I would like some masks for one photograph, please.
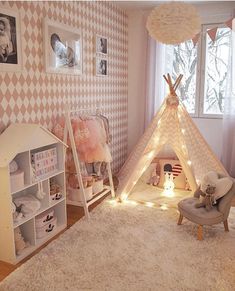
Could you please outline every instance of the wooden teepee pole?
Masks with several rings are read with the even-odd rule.
[[[169,87],[170,92],[172,95],[176,95],[176,90],[178,87],[183,77],[183,75],[181,74],[179,75],[173,85],[172,80],[169,73],[166,75],[168,76],[164,75],[163,76]]]
[[[169,83],[170,89],[170,91],[173,87],[172,81],[169,73],[167,75]]]
[[[164,78],[168,85],[169,85],[169,83],[167,78],[164,74],[163,76]]]
[[[166,78],[166,75],[163,75],[163,76],[169,87],[170,93],[174,95],[175,94],[172,83],[171,78],[169,74],[168,73]]]
[[[175,81],[174,86],[173,84],[174,89],[176,87],[178,82],[181,75],[179,75]]]
[[[175,82],[174,86],[173,86],[175,91],[176,91],[183,77],[183,74],[180,74]]]

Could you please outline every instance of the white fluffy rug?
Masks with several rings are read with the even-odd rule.
[[[80,290],[161,290],[214,290],[234,290],[235,282],[235,209],[231,210],[230,223],[230,232],[225,234],[222,225],[205,228],[205,238],[203,242],[196,241],[196,226],[185,220],[180,227],[176,223],[178,216],[176,209],[160,210],[160,208],[149,208],[142,205],[122,204],[112,204],[107,200],[93,211],[89,222],[82,219],[62,235],[5,279],[0,285],[0,291],[12,290],[25,291],[67,290],[71,291]]]
[[[191,191],[180,190],[178,189],[174,189],[174,196],[172,197],[166,197],[164,194],[164,190],[161,188],[146,184],[146,183],[139,180],[138,182],[132,191],[130,196],[129,197],[130,200],[132,200],[145,203],[145,202],[149,202],[153,203],[158,206],[163,206],[163,208],[177,208],[177,205],[180,200],[190,196],[192,196]]]

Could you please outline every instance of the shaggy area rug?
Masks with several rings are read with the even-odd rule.
[[[152,208],[141,205],[134,205],[130,203],[116,204],[106,200],[92,212],[90,221],[83,219],[76,224],[10,275],[0,284],[0,291],[16,290],[25,291],[68,290],[72,291],[79,290],[151,290],[218,290],[222,291],[234,290],[235,282],[235,209],[232,209],[229,223],[231,232],[225,233],[222,225],[205,228],[204,241],[197,241],[195,225],[185,220],[181,226],[176,225],[178,214],[176,209],[169,209],[164,211],[159,208]]]
[[[140,180],[139,180],[132,191],[130,196],[129,197],[130,200],[132,200],[140,202],[149,202],[153,203],[158,206],[163,206],[163,208],[167,207],[168,208],[177,208],[177,205],[179,201],[187,197],[192,196],[191,191],[180,190],[178,189],[174,189],[173,196],[174,197],[168,197],[164,194],[164,190],[161,188],[146,184],[146,183]]]

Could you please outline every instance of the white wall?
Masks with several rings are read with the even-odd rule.
[[[128,50],[128,154],[137,142],[139,138],[143,133],[144,127],[145,99],[145,69],[147,34],[145,27],[144,16],[141,11],[135,11],[129,13],[128,30],[129,35]]]
[[[217,119],[197,118],[193,118],[193,120],[202,134],[205,139],[219,159],[221,159],[222,147],[222,123],[223,123],[222,119]]]
[[[145,97],[145,73],[146,59],[145,59],[147,48],[147,32],[145,27],[146,15],[148,15],[149,11],[142,11],[139,10],[135,11],[128,12],[129,20],[129,37],[128,84],[128,132],[128,152],[131,151],[143,133],[144,129]],[[222,144],[222,119],[192,118],[202,134],[218,157],[221,158]],[[235,7],[235,1],[222,3],[222,1],[218,3],[197,4],[197,8],[202,18],[202,23],[212,22],[216,19],[218,21],[224,21],[228,19]]]

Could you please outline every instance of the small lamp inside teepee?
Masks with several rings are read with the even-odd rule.
[[[171,172],[166,172],[165,175],[165,181],[163,186],[164,186],[163,196],[170,197],[174,197],[174,191],[173,191],[175,186],[173,180],[173,173]]]
[[[193,5],[180,2],[170,2],[159,6],[152,10],[152,11],[148,17],[146,26],[149,33],[151,37],[162,43],[167,44],[178,44],[186,41],[191,39],[200,31],[201,21],[198,13],[196,9]]]

